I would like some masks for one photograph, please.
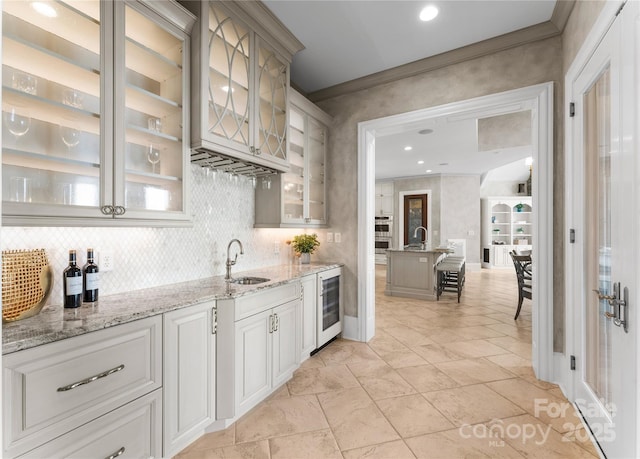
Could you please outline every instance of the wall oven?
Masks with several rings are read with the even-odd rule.
[[[391,248],[392,235],[393,219],[389,216],[383,217],[378,215],[375,219],[375,262],[378,264],[386,264],[386,251]]]
[[[342,267],[328,270],[318,274],[317,281],[318,302],[317,313],[317,347],[318,349],[339,334],[342,330],[341,322],[343,315],[342,294],[343,296],[342,273]]]
[[[391,238],[392,234],[392,229],[393,221],[391,216],[383,217],[379,216],[375,218],[375,236],[381,238],[386,237]]]

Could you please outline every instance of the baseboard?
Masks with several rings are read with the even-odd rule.
[[[557,352],[553,352],[553,383],[558,385],[566,398],[571,401],[573,394],[570,393],[571,385],[567,378],[571,377],[568,358],[563,353]]]
[[[342,338],[357,341],[361,341],[359,330],[359,318],[353,316],[343,315],[343,323]]]

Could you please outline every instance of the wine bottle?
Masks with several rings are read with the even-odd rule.
[[[83,267],[82,274],[83,272],[83,302],[94,302],[98,301],[99,281],[99,268],[94,262],[94,252],[92,248],[87,248],[87,262]]]
[[[69,250],[69,265],[63,272],[63,284],[64,306],[66,308],[77,308],[81,306],[82,300],[82,290],[83,286],[82,275],[82,271],[76,264],[76,250]]]

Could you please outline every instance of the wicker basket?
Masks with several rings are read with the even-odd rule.
[[[34,250],[15,250],[2,252],[2,314],[3,322],[9,322],[33,316],[39,313],[51,292],[53,275],[44,249]]]

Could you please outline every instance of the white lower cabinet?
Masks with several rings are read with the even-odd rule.
[[[301,279],[303,304],[302,305],[301,324],[300,328],[301,332],[301,361],[305,361],[316,348],[316,331],[317,309],[317,300],[316,291],[317,277],[315,274],[306,276]]]
[[[162,388],[162,316],[156,316],[13,353],[3,356],[3,458],[16,457],[26,453],[93,421],[100,417],[142,396]],[[161,439],[162,432],[159,428],[150,435]],[[59,457],[57,453],[40,457]],[[155,429],[155,423],[148,428]]]
[[[37,448],[20,457],[37,459],[62,457],[83,459],[90,458],[139,458],[162,457],[162,390],[158,389],[84,425]]]
[[[163,423],[164,431],[164,457],[172,457],[204,433],[206,427],[215,421],[215,353],[216,347],[215,326],[216,302],[207,302],[181,309],[164,314],[164,383],[163,392],[165,412]]]
[[[299,321],[302,301],[300,283],[295,282],[235,299],[218,301],[217,400],[217,419],[237,418],[251,409],[292,376],[300,361],[300,344]]]
[[[236,415],[244,414],[266,397],[271,391],[290,379],[299,362],[298,329],[298,316],[301,303],[300,299],[296,299],[277,307],[239,321],[235,324],[236,338],[235,348],[236,364]]]

